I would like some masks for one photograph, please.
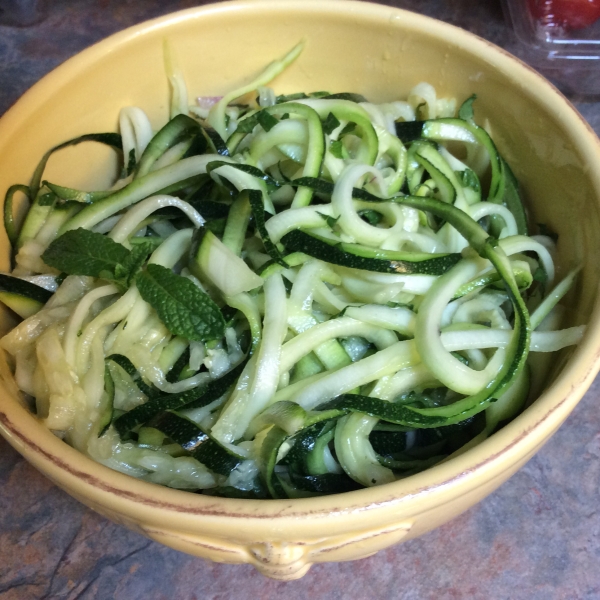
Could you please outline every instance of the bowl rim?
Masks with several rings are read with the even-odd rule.
[[[283,519],[298,525],[302,517],[325,517],[378,509],[395,509],[418,501],[434,507],[504,473],[525,457],[529,458],[562,423],[589,387],[600,367],[600,300],[596,299],[585,336],[550,387],[523,414],[472,450],[409,478],[385,485],[321,497],[289,500],[257,500],[214,497],[177,490],[138,480],[97,463],[65,444],[42,425],[23,407],[5,394],[0,398],[0,433],[31,462],[63,487],[78,487],[82,494],[111,495],[113,505],[117,499],[123,511],[139,514],[140,503],[149,511],[164,510],[187,516],[256,519]],[[578,137],[578,149],[600,161],[600,143],[592,129],[563,95],[533,69],[494,44],[458,27],[403,9],[353,0],[288,0],[284,3],[275,3],[270,0],[234,0],[187,9],[144,22],[111,35],[69,59],[37,82],[0,118],[0,139],[9,137],[23,119],[42,106],[45,98],[54,90],[74,78],[81,70],[137,38],[191,20],[202,19],[210,15],[224,15],[267,10],[280,13],[303,12],[352,13],[353,17],[379,22],[397,19],[404,29],[423,31],[438,38],[449,39],[460,49],[480,57],[492,67],[511,79],[524,95],[531,97],[562,118],[564,128],[572,131],[570,138]],[[600,174],[590,173],[589,176],[600,198]]]

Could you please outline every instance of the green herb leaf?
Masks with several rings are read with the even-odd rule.
[[[278,120],[272,115],[265,111],[260,111],[257,115],[258,121],[262,128],[267,132],[271,130],[274,126],[278,124]]]
[[[221,238],[223,236],[225,229],[227,220],[223,218],[224,219],[214,219],[205,223],[205,228],[215,234],[216,236]]]
[[[57,200],[57,196],[52,192],[48,192],[46,193],[40,192],[37,197],[36,201],[39,206],[53,206]]]
[[[146,240],[142,238],[143,241],[135,244],[122,264],[118,264],[115,268],[115,278],[126,288],[131,285],[134,277],[137,273],[144,265],[149,255],[152,253],[156,246],[150,239]]]
[[[336,118],[334,114],[330,112],[326,118],[323,121],[322,128],[323,126],[323,132],[328,135],[338,127],[340,126],[340,121]]]
[[[337,158],[342,159],[343,157],[343,145],[341,140],[335,140],[330,142],[330,150],[331,154]]]
[[[132,148],[129,153],[129,154],[126,167],[124,170],[124,176],[128,176],[132,173],[133,173],[136,167],[136,157],[135,148]]]
[[[333,229],[340,217],[339,216],[334,218],[335,217],[319,212],[318,213],[325,221],[330,228]]]
[[[128,259],[130,252],[121,244],[102,234],[80,228],[68,231],[52,242],[42,255],[42,259],[46,264],[70,275],[80,275],[116,279],[115,271],[118,265],[123,265]]]
[[[165,238],[157,236],[151,236],[149,237],[134,237],[130,238],[129,243],[131,244],[132,248],[139,245],[145,245],[153,251],[159,247],[165,240]]]
[[[420,408],[434,408],[440,406],[444,406],[447,402],[446,400],[449,388],[443,387],[425,389],[421,392],[412,391],[402,395],[401,397],[394,400],[400,404],[414,406]],[[457,359],[466,364],[465,358],[457,354]]]
[[[41,258],[48,264],[70,275],[84,275],[112,280],[120,287],[125,289],[131,285],[134,276],[142,267],[151,252],[156,248],[156,244],[149,239],[142,238],[134,244],[131,251],[105,235],[80,228],[67,232],[52,242]]]
[[[372,225],[376,225],[381,222],[383,216],[379,212],[371,210],[364,210],[358,212],[359,215],[363,220]]]
[[[236,133],[251,133],[254,129],[259,123],[258,113],[255,113],[239,121],[236,128]]]
[[[145,271],[140,272],[136,277],[136,283],[141,296],[147,302],[155,309],[158,315],[170,332],[190,340],[201,341],[219,339],[224,335],[225,323],[221,312],[216,304],[190,280],[174,273],[170,269],[154,264],[150,264]]]
[[[463,187],[467,187],[472,189],[477,192],[481,192],[481,185],[478,177],[474,171],[468,168],[464,170],[457,172],[458,177]]]
[[[341,138],[347,134],[354,132],[356,128],[356,123],[352,122],[349,122],[342,130],[340,133],[339,138]]]
[[[533,276],[533,280],[538,282],[542,284],[543,285],[547,284],[548,280],[548,276],[546,271],[540,266],[534,271]]]
[[[323,98],[326,99],[337,100],[341,100],[353,102],[357,103],[366,102],[368,101],[363,95],[354,93],[336,93],[332,94],[328,94]]]
[[[386,306],[393,308],[401,307],[403,308],[407,308],[412,311],[415,312],[415,308],[414,304],[408,303],[394,302],[390,301],[386,303]]]
[[[464,101],[459,110],[459,118],[466,120],[472,120],[474,116],[473,103],[477,97],[474,93],[471,97]]]
[[[305,99],[309,97],[305,94],[306,93],[299,92],[301,93],[296,93],[288,95],[280,95],[276,97],[276,104],[293,101],[301,99]]]
[[[265,226],[264,207],[263,197],[261,192],[257,190],[243,190],[242,193],[248,194],[248,200],[250,204],[255,226],[259,233],[266,251],[276,262],[285,268],[290,267],[285,261],[282,254],[271,239]]]

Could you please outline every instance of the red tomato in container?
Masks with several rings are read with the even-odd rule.
[[[533,18],[543,26],[554,27],[560,27],[566,30],[573,30],[582,29],[589,26],[600,18],[600,0],[528,0],[530,12]]]

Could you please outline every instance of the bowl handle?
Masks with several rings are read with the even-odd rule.
[[[263,541],[250,544],[240,540],[229,540],[193,535],[186,533],[143,526],[144,534],[156,541],[184,552],[218,562],[251,564],[260,572],[267,577],[280,580],[291,580],[301,578],[314,563],[353,560],[369,556],[382,549],[402,541],[410,531],[413,522],[403,522],[382,528],[372,528],[327,538],[300,540],[294,542],[274,541]]]

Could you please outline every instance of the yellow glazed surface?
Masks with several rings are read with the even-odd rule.
[[[590,323],[579,348],[553,357],[552,384],[526,412],[482,444],[445,463],[397,483],[345,494],[312,499],[256,501],[214,498],[163,488],[116,473],[82,456],[45,429],[19,403],[6,363],[0,362],[0,429],[3,436],[38,469],[78,500],[115,521],[174,548],[216,561],[254,564],[263,574],[283,580],[303,576],[312,563],[356,559],[415,536],[444,523],[488,495],[528,460],[564,421],[593,379],[600,366],[600,322],[597,295],[600,273],[600,190],[600,143],[573,108],[541,77],[499,49],[463,31],[425,17],[379,5],[349,1],[291,0],[231,2],[177,13],[124,31],[76,56],[39,82],[0,120],[0,195],[14,182],[27,182],[42,153],[59,142],[84,133],[116,130],[119,108],[136,104],[148,113],[157,129],[168,118],[168,89],[163,67],[163,38],[172,41],[192,95],[219,95],[240,85],[303,37],[307,46],[300,59],[273,84],[278,92],[323,90],[359,92],[376,101],[400,99],[419,81],[433,83],[440,95],[452,95],[461,100],[477,93],[477,120],[489,119],[496,142],[521,181],[534,222],[541,220],[560,233],[559,264],[585,263],[577,288],[568,298],[568,324]],[[93,189],[109,181],[115,167],[109,154],[100,148],[89,154],[70,148],[49,163],[48,179],[68,185]],[[1,235],[2,270],[8,270],[7,240]],[[10,325],[6,314],[2,320],[4,330]]]

